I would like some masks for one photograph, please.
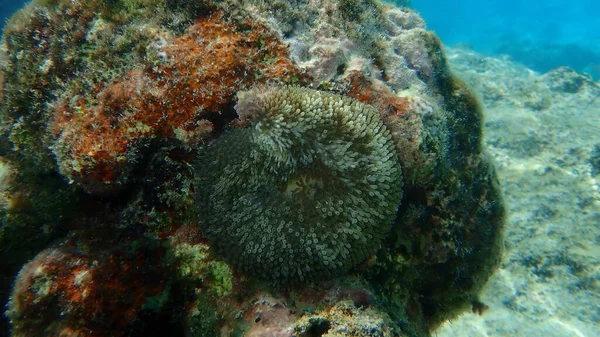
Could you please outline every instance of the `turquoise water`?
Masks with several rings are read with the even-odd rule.
[[[600,2],[590,0],[570,1],[561,0],[541,1],[479,1],[475,0],[457,1],[431,0],[413,0],[412,7],[419,12],[427,22],[428,28],[435,31],[447,45],[464,44],[478,51],[493,55],[507,54],[517,61],[537,71],[544,72],[559,66],[569,66],[578,71],[588,72],[596,78],[600,77]]]

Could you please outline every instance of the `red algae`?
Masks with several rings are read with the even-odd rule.
[[[128,244],[121,244],[110,250],[105,250],[91,254],[83,251],[80,247],[72,246],[67,244],[44,250],[22,268],[16,279],[9,305],[8,316],[16,322],[13,336],[30,336],[29,332],[44,328],[49,336],[62,336],[66,331],[75,336],[97,337],[106,336],[125,336],[127,329],[149,302],[149,298],[158,296],[166,290],[164,279],[157,276],[164,272],[159,262],[162,252],[150,250],[131,252]]]
[[[236,92],[241,88],[274,79],[284,82],[292,82],[301,76],[289,58],[286,48],[264,25],[254,22],[249,17],[244,24],[248,30],[243,32],[231,23],[225,22],[221,14],[217,12],[209,16],[197,20],[184,36],[166,41],[160,49],[162,60],[159,64],[135,69],[111,83],[99,83],[90,96],[76,96],[65,94],[55,106],[53,121],[50,129],[57,140],[54,148],[61,173],[72,181],[82,185],[90,192],[102,193],[117,190],[128,181],[128,174],[140,155],[140,149],[154,139],[169,137],[178,137],[185,141],[207,139],[213,130],[212,120],[220,118],[220,114],[233,106]]]
[[[402,115],[408,113],[411,108],[410,102],[407,98],[398,96],[391,92],[389,88],[381,85],[377,86],[361,72],[357,71],[351,71],[344,79],[348,85],[348,90],[347,95],[356,99],[364,103],[370,104],[376,107],[382,114],[385,117]]]

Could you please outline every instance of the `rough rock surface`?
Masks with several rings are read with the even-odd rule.
[[[484,289],[482,299],[490,307],[483,316],[466,314],[456,321],[449,322],[436,332],[437,336],[584,336],[589,337],[598,336],[600,292],[600,168],[600,84],[592,81],[590,77],[567,68],[559,68],[541,75],[509,60],[487,57],[468,50],[448,49],[447,54],[454,71],[467,81],[482,99],[486,107],[485,120],[486,143],[497,165],[500,177],[503,182],[508,210],[506,250],[502,265]]]

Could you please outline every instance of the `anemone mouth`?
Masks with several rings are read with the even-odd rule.
[[[324,185],[323,181],[321,177],[314,177],[307,174],[297,174],[289,178],[286,182],[282,184],[282,193],[284,197],[289,199],[300,200],[307,199],[309,200],[318,196],[319,191],[323,189]]]
[[[402,194],[401,173],[394,144],[377,111],[370,107],[348,98],[313,90],[288,87],[270,90],[262,94],[261,110],[253,126],[228,132],[208,147],[197,160],[197,201],[202,229],[216,250],[239,270],[276,283],[289,283],[330,277],[341,274],[371,255],[393,222]]]

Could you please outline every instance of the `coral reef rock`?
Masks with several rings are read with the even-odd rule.
[[[466,310],[484,308],[477,295],[498,266],[502,249],[504,205],[498,179],[482,143],[482,108],[468,87],[450,71],[441,43],[415,12],[376,0],[237,0],[217,1],[151,0],[77,1],[32,1],[7,21],[0,47],[0,142],[2,197],[0,208],[1,299],[9,308],[1,329],[15,336],[428,336],[439,325]],[[573,76],[556,85],[553,90],[581,90],[587,83]]]

